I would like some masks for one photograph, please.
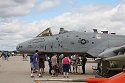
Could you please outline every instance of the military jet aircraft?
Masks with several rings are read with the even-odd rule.
[[[65,28],[60,28],[60,30],[59,34],[57,34],[53,35],[50,28],[48,28],[34,38],[30,40],[23,42],[17,45],[16,49],[18,50],[16,51],[31,53],[31,52],[35,52],[35,50],[38,50],[42,52],[49,53],[70,53],[85,54],[89,56],[87,57],[109,57],[116,56],[125,52],[125,36],[113,34],[109,34],[107,31],[103,31],[103,33],[98,33],[97,29],[94,29],[94,32],[87,32],[69,31],[63,29]]]

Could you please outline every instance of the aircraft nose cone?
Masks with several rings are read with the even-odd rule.
[[[19,45],[17,45],[16,48],[17,52],[19,48]]]
[[[18,51],[21,51],[22,45],[20,44],[19,43],[16,47],[17,52]]]
[[[25,52],[29,51],[30,47],[29,49],[29,41],[25,41],[25,42],[20,43],[16,46],[16,50],[20,52]]]

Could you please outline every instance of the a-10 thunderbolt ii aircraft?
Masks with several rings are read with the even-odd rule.
[[[38,50],[42,52],[49,53],[70,53],[85,54],[89,56],[87,57],[109,57],[116,56],[120,54],[123,54],[125,50],[125,36],[112,34],[108,34],[107,31],[103,31],[103,33],[98,33],[98,32],[95,28],[94,30],[93,28],[94,32],[86,32],[68,31],[64,30],[64,28],[60,28],[60,30],[59,34],[57,34],[53,35],[50,29],[51,28],[48,28],[45,30],[37,36],[36,37],[32,39],[21,43],[16,47],[17,51],[24,52],[28,53],[35,52],[35,50]]]

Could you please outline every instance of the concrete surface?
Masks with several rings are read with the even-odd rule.
[[[34,78],[31,78],[30,75],[30,66],[29,59],[28,57],[28,61],[23,61],[21,56],[11,56],[9,59],[9,61],[4,60],[3,61],[1,57],[0,60],[0,83],[35,83],[34,80]],[[83,78],[87,78],[94,77],[93,73],[92,66],[96,66],[96,63],[87,63],[86,66],[86,73],[85,75],[81,74],[72,74],[70,72],[69,77],[69,79],[73,79],[73,78],[77,79],[78,77],[78,79]],[[51,79],[64,79],[63,76],[64,75],[60,75],[57,77],[53,77],[48,74],[48,64],[46,61],[46,65],[45,72],[42,78]],[[64,82],[60,82],[46,81],[44,82],[44,81],[40,83],[66,83]],[[78,71],[81,73],[81,66],[80,69]],[[35,78],[38,78],[37,74],[36,76],[35,74]],[[69,82],[67,83],[71,83],[73,82]]]

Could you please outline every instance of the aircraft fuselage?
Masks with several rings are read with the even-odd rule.
[[[17,47],[17,50],[22,52],[26,52],[30,53],[31,52],[35,52],[35,50],[38,50],[42,52],[51,53],[56,53],[54,52],[59,53],[87,53],[95,57],[99,54],[105,50],[109,48],[114,47],[125,45],[125,36],[122,36],[110,34],[91,33],[84,32],[80,32],[70,31],[72,32],[62,33],[64,34],[59,34],[51,36],[41,37],[35,37],[35,38],[24,42],[19,44]]]

